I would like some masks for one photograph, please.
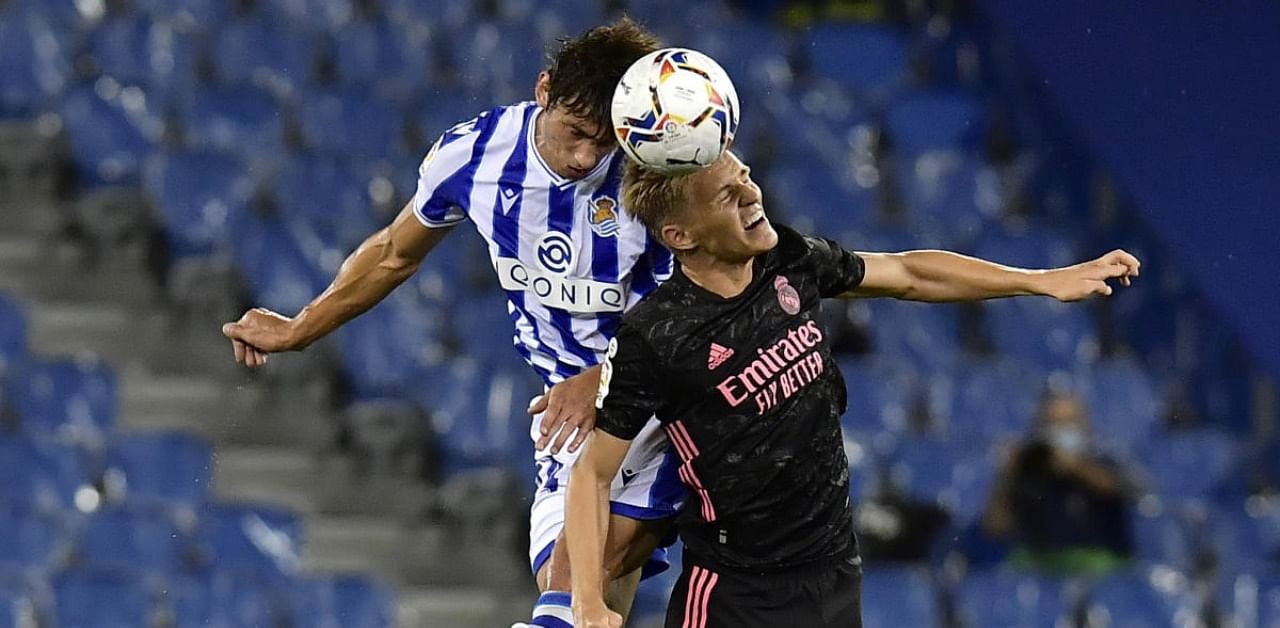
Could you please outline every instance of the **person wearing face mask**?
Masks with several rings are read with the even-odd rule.
[[[1102,574],[1123,566],[1132,553],[1132,538],[1128,514],[1131,502],[1129,485],[1116,466],[1093,448],[1085,406],[1076,395],[1052,392],[1044,399],[1034,431],[1027,440],[1014,448],[1001,474],[983,518],[983,530],[992,538],[1010,543],[1013,549],[1010,559],[1015,566],[1066,574]]]

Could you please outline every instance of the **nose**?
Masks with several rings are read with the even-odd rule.
[[[762,201],[762,192],[759,186],[754,183],[754,181],[748,180],[745,185],[741,196],[742,202],[746,205],[752,205]]]
[[[573,166],[580,170],[591,170],[597,165],[606,151],[602,150],[593,143],[584,143],[576,148],[573,153]]]

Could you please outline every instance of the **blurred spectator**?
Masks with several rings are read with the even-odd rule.
[[[1034,431],[1026,441],[1016,446],[1005,464],[983,518],[983,528],[990,537],[1013,544],[1010,560],[1016,566],[1061,573],[1101,574],[1121,567],[1132,554],[1132,539],[1127,517],[1131,499],[1128,484],[1114,463],[1095,450],[1083,402],[1074,395],[1058,393],[1045,397]]]
[[[891,484],[886,483],[878,488],[875,495],[858,505],[855,521],[860,551],[864,559],[872,561],[924,562],[930,559],[940,532],[946,529],[951,520],[951,515],[936,503],[916,499]]]

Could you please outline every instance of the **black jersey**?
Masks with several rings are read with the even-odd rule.
[[[682,463],[678,474],[691,491],[678,521],[687,551],[711,566],[758,570],[794,566],[855,554],[848,486],[848,468],[839,421],[847,403],[844,382],[829,352],[824,332],[812,318],[822,298],[845,293],[860,284],[864,270],[862,259],[829,240],[807,237],[777,225],[778,246],[754,260],[752,281],[741,295],[726,299],[699,287],[679,272],[624,316],[610,349],[602,379],[597,428],[622,439],[632,440],[652,415],[662,422]]]

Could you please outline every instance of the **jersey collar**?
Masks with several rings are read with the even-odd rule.
[[[537,148],[535,140],[537,121],[544,109],[536,103],[532,105],[535,109],[531,122],[528,126],[526,141],[528,146],[536,161],[555,186],[562,187],[587,182],[597,182],[607,171],[613,159],[617,157],[618,149],[613,151],[599,162],[595,168],[586,175],[577,179],[566,178],[556,173],[544,160]]]

